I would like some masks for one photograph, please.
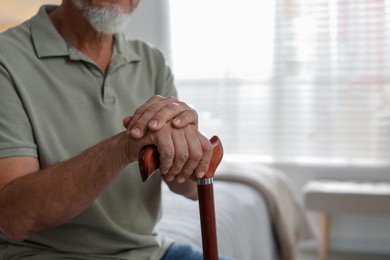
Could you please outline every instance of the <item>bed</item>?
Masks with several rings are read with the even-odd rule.
[[[231,163],[222,162],[215,176],[214,187],[219,254],[239,260],[292,260],[297,259],[297,250],[300,241],[313,238],[313,233],[305,215],[292,191],[291,186],[286,175],[278,170],[253,164]],[[187,242],[198,247],[202,248],[198,203],[177,195],[169,191],[168,187],[163,185],[163,216],[157,227],[159,231],[180,242]]]

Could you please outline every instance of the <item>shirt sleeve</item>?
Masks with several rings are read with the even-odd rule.
[[[18,156],[32,156],[37,157],[37,148],[34,140],[32,128],[27,114],[21,98],[21,94],[18,90],[12,78],[4,67],[0,63],[0,158]]]
[[[161,95],[166,97],[173,96],[177,97],[178,93],[174,83],[174,77],[170,68],[166,62],[164,57],[163,55],[159,50],[155,49],[159,67],[158,73],[156,79],[156,83],[155,83],[157,87],[156,90],[156,94]]]

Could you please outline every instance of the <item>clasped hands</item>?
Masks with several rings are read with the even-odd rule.
[[[136,111],[133,116],[128,116],[123,119],[123,125],[127,129],[126,133],[131,141],[129,145],[130,156],[137,160],[141,149],[146,145],[152,144],[156,146],[160,156],[160,171],[167,182],[172,182],[183,183],[189,178],[202,178],[207,170],[212,156],[212,146],[208,139],[198,131],[198,116],[195,110],[185,103],[180,101],[174,97],[153,96],[140,107]]]

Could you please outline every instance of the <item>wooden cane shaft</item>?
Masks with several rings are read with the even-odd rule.
[[[216,229],[215,210],[214,201],[213,184],[207,184],[205,185],[198,185],[199,206],[201,226],[202,236],[202,243],[204,258],[204,260],[218,260],[218,249]]]
[[[204,260],[217,260],[218,256],[217,235],[216,228],[215,211],[212,178],[223,156],[223,148],[218,136],[213,136],[210,140],[213,147],[213,152],[209,167],[204,177],[197,180],[198,184],[198,188],[199,206],[201,226],[203,251],[204,255]],[[142,181],[146,181],[159,167],[159,156],[157,148],[154,146],[146,146],[141,151],[139,159],[139,165]]]

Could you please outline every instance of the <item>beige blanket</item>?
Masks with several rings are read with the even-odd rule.
[[[286,175],[281,171],[256,164],[238,163],[232,163],[223,161],[218,169],[214,179],[218,180],[240,182],[250,185],[257,189],[263,196],[268,205],[276,240],[279,257],[280,260],[293,260],[297,259],[297,251],[299,242],[303,240],[313,239],[314,233],[308,221],[304,212],[299,204]]]

